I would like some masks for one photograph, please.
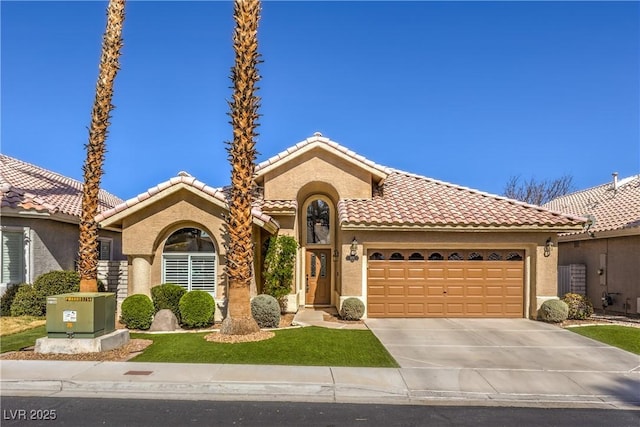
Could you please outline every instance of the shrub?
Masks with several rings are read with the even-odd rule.
[[[196,290],[185,293],[180,299],[179,304],[179,309],[181,316],[181,321],[182,325],[188,328],[199,328],[209,326],[213,324],[215,309],[215,302],[213,297],[207,292],[199,290]]]
[[[571,293],[566,293],[562,299],[568,306],[568,319],[577,320],[581,320],[589,318],[594,313],[594,309],[592,304],[589,299],[585,296],[579,294]]]
[[[365,310],[365,306],[363,302],[359,299],[354,297],[350,297],[345,299],[342,305],[340,312],[340,316],[345,320],[359,320],[364,314]]]
[[[261,328],[275,328],[279,326],[281,307],[277,300],[272,295],[262,294],[253,298],[251,302],[251,312],[253,317]]]
[[[538,318],[543,321],[553,323],[559,323],[567,319],[568,315],[568,305],[564,302],[560,300],[546,300],[541,306],[538,312]]]
[[[11,316],[28,316],[41,317],[45,315],[46,305],[46,297],[43,296],[36,291],[33,286],[26,284],[18,287],[10,309]]]
[[[120,320],[127,328],[132,329],[146,330],[149,329],[152,323],[154,312],[154,307],[152,302],[148,295],[140,294],[129,295],[122,303],[121,308],[121,316]]]
[[[55,295],[79,291],[80,275],[74,271],[51,271],[37,277],[33,284],[34,290],[44,296]]]
[[[178,285],[169,283],[166,283],[161,285],[151,288],[151,296],[154,306],[154,312],[156,313],[163,309],[170,309],[174,314],[180,323],[180,317],[179,302],[181,298],[187,291],[182,287]]]
[[[263,275],[265,279],[263,289],[264,293],[274,297],[279,302],[281,312],[286,312],[286,297],[291,291],[296,255],[298,246],[296,241],[293,237],[287,236],[274,236],[270,238],[268,248],[266,252]]]
[[[8,286],[5,292],[2,296],[0,300],[0,316],[11,316],[11,306],[14,300],[15,296],[21,286],[29,286],[28,284],[24,284],[20,284],[8,285]]]

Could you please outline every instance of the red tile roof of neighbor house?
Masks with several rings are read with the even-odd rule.
[[[80,218],[81,214],[82,183],[78,181],[20,160],[0,154],[0,205],[3,209],[7,208],[11,209],[59,214]],[[121,199],[101,189],[99,195],[99,213],[122,203]]]
[[[617,181],[617,183],[611,182],[594,187],[578,191],[555,199],[543,205],[547,208],[556,211],[585,216],[591,216],[595,221],[584,234],[607,231],[622,230],[632,230],[640,232],[640,175],[635,175]]]

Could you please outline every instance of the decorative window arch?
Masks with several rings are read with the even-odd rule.
[[[329,245],[332,243],[333,209],[333,203],[325,196],[316,195],[309,198],[304,205],[304,241],[306,245]]]
[[[444,260],[444,256],[441,253],[437,252],[433,252],[429,255],[428,260]]]
[[[480,261],[483,260],[483,255],[479,252],[470,252],[468,256],[468,260],[476,261]]]
[[[411,254],[408,259],[411,260],[424,260],[424,257],[422,253],[418,252],[415,252]]]
[[[496,252],[493,252],[488,256],[488,260],[493,261],[498,261],[502,260],[502,256],[501,254]]]
[[[509,252],[505,259],[508,261],[522,261],[523,259],[522,255],[520,253],[516,252]]]
[[[370,260],[384,260],[384,256],[382,253],[378,252],[373,252],[369,257]]]
[[[391,260],[403,260],[405,259],[403,254],[399,252],[395,252],[391,254],[389,258]]]
[[[464,260],[464,259],[463,255],[459,252],[453,252],[451,253],[450,253],[447,259],[453,261],[457,261]]]
[[[206,291],[215,297],[217,281],[217,256],[214,243],[206,231],[192,227],[186,227],[178,230],[171,234],[164,243],[162,258],[162,283],[173,283],[184,287],[187,291],[196,290]]]

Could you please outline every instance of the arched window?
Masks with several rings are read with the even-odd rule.
[[[448,259],[449,260],[454,260],[452,261],[460,260],[464,260],[464,258],[461,253],[457,252],[453,252],[449,254]]]
[[[209,235],[204,231],[197,228],[182,228],[171,235],[166,241],[163,249],[162,262],[162,283],[172,283],[182,286],[187,290],[203,290],[215,296],[217,278],[216,269],[216,257],[215,246]]]
[[[438,252],[434,252],[430,254],[428,258],[430,260],[444,260],[444,256],[440,253]]]
[[[306,213],[306,226],[307,230],[306,235],[306,244],[331,244],[331,238],[330,222],[331,214],[331,209],[328,203],[321,199],[315,199],[307,206]]]
[[[411,254],[408,259],[411,260],[424,260],[424,256],[420,253],[419,252],[415,252]]]
[[[399,252],[396,252],[392,253],[389,259],[392,260],[404,260],[404,256],[400,253]]]
[[[483,260],[483,256],[481,253],[477,252],[471,252],[468,257],[469,260],[477,261],[479,260]]]
[[[502,256],[501,254],[496,252],[493,252],[489,255],[488,260],[493,261],[498,261],[502,260]]]
[[[374,252],[374,253],[370,255],[369,259],[372,260],[384,260],[384,257],[382,253],[378,252]]]
[[[515,252],[511,252],[506,256],[506,260],[509,261],[522,261],[523,258],[522,257],[519,253]]]

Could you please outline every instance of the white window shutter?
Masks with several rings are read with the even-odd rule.
[[[20,283],[24,281],[25,271],[24,259],[25,245],[23,232],[14,232],[2,231],[2,263],[0,283]]]

